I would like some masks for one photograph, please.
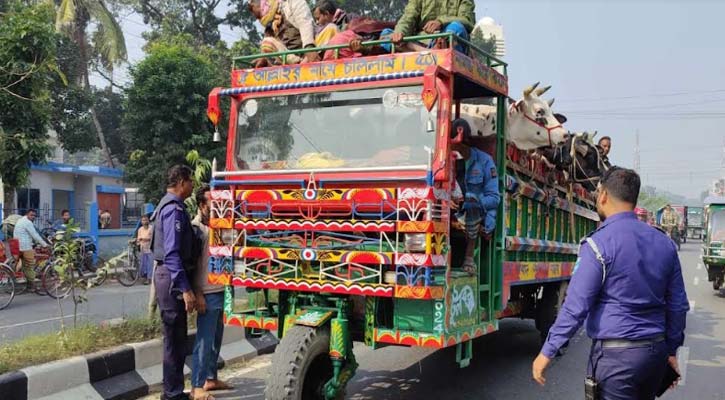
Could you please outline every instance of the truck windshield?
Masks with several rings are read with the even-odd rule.
[[[235,155],[237,168],[243,170],[325,169],[412,166],[426,166],[430,157],[429,150],[435,147],[436,109],[429,113],[422,103],[420,86],[369,89],[326,93],[283,96],[250,99],[239,105]]]

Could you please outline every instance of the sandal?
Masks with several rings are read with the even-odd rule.
[[[465,257],[464,262],[461,268],[471,276],[475,276],[476,274],[476,265],[472,257]]]

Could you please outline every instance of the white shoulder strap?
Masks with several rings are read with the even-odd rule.
[[[589,244],[593,251],[597,259],[601,264],[603,269],[602,284],[604,284],[606,278],[606,274],[607,274],[605,261],[598,247],[594,241],[591,237],[587,237],[585,241]]]

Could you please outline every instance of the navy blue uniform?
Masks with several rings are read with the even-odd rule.
[[[574,335],[587,318],[587,335],[594,340],[590,366],[595,366],[595,378],[599,382],[603,399],[653,399],[665,373],[667,356],[676,354],[677,348],[683,344],[686,314],[689,309],[681,268],[675,245],[664,233],[638,220],[634,212],[625,212],[608,217],[590,237],[598,249],[593,249],[591,243],[583,242],[565,301],[542,349],[544,355],[552,359],[566,341]],[[601,262],[597,257],[597,250],[602,257]]]
[[[187,331],[187,314],[181,293],[189,291],[191,287],[184,267],[185,263],[191,263],[192,227],[182,199],[168,192],[162,199],[151,218],[154,223],[154,232],[152,248],[157,265],[154,278],[158,303],[161,315],[164,350],[163,369],[163,398],[171,400],[188,398],[184,393],[184,366]]]

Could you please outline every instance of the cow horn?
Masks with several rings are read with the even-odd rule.
[[[548,103],[549,107],[551,108],[555,102],[555,98],[553,98],[549,100]]]
[[[536,95],[539,96],[540,96],[547,92],[552,86],[550,85],[545,87],[537,89],[535,92]]]
[[[537,88],[540,83],[541,82],[536,82],[535,84],[525,89],[523,93],[525,98],[526,98],[530,97],[531,93]]]

